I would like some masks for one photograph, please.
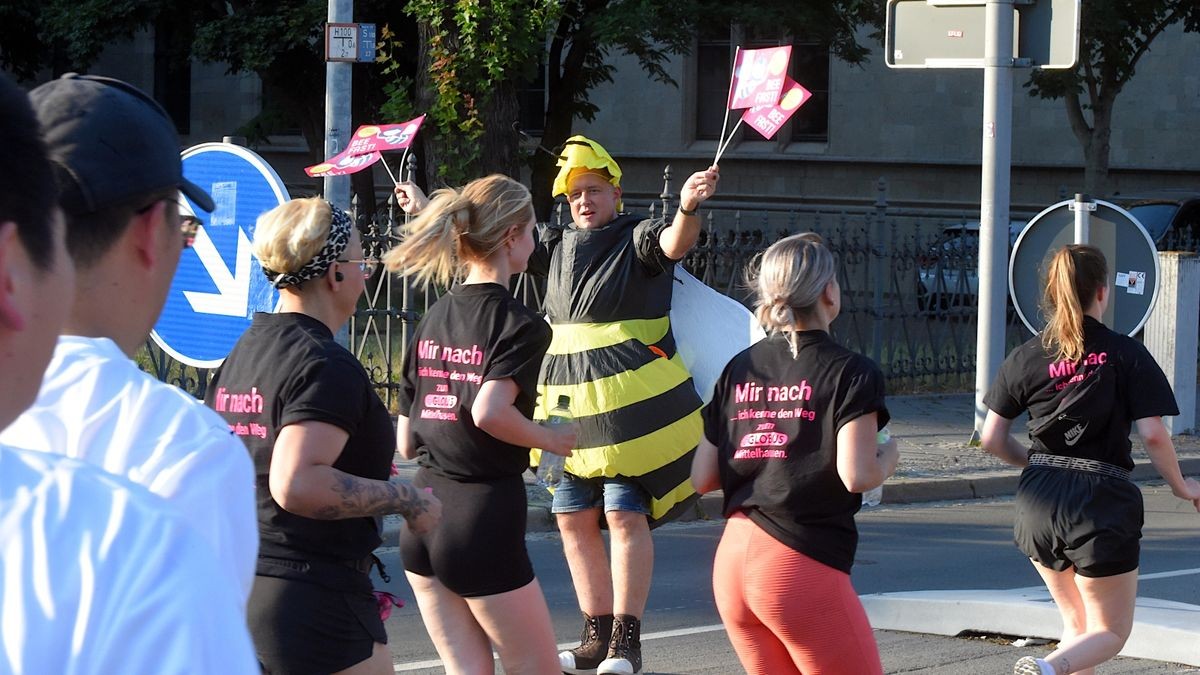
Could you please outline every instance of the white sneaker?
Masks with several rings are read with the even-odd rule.
[[[1014,666],[1014,675],[1057,675],[1055,670],[1049,663],[1042,659],[1029,656],[1025,656],[1018,660]]]
[[[569,650],[560,651],[558,655],[562,672],[569,675],[595,675],[597,671],[596,665],[592,664],[590,669],[586,663],[577,663],[577,659],[576,654]]]

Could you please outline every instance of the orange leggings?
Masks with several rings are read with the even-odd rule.
[[[749,674],[780,675],[785,673],[879,675],[882,671],[878,650],[868,619],[847,574],[816,561],[784,545],[739,512],[728,520],[714,560],[713,585],[717,607],[739,660]]]

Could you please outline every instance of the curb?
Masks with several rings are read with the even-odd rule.
[[[927,634],[953,636],[969,631],[1057,640],[1062,634],[1061,615],[1045,588],[1006,590],[948,590],[883,593],[860,596],[872,628]],[[1200,645],[1197,628],[1198,606],[1151,598],[1137,597],[1132,630],[1120,654],[1127,657],[1200,666]]]
[[[901,479],[885,483],[881,504],[906,504],[1001,497],[1014,495],[1021,475],[1018,469],[1005,471],[967,474],[953,477]],[[701,496],[692,509],[682,514],[675,522],[712,521],[722,519],[723,495],[718,491]],[[557,531],[553,516],[546,505],[529,505],[527,512],[527,533]],[[383,517],[381,547],[398,547],[399,533],[404,521],[398,514]],[[1131,477],[1134,482],[1162,479],[1148,460],[1135,465]],[[1180,469],[1184,475],[1200,475],[1200,457],[1179,458]]]

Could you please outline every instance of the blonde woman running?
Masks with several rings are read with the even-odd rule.
[[[1120,651],[1131,631],[1136,594],[1143,509],[1142,493],[1129,479],[1132,468],[1130,430],[1135,425],[1151,459],[1176,496],[1190,501],[1200,510],[1200,483],[1181,474],[1172,441],[1160,417],[1179,413],[1169,382],[1146,348],[1132,338],[1113,332],[1101,323],[1111,292],[1106,260],[1098,249],[1085,245],[1069,245],[1056,252],[1050,263],[1043,305],[1049,319],[1042,333],[1009,353],[984,401],[989,408],[982,435],[984,449],[1011,464],[1024,467],[1016,495],[1015,542],[1043,578],[1063,617],[1064,631],[1058,648],[1044,658],[1024,657],[1016,663],[1014,672],[1020,675],[1089,674]],[[1028,409],[1030,449],[1010,435],[1012,420]]]
[[[535,220],[527,188],[507,177],[494,175],[474,181],[461,190],[438,190],[405,231],[404,242],[384,256],[387,267],[426,284],[454,285],[429,310],[417,329],[405,361],[398,429],[399,452],[421,464],[413,484],[432,488],[443,502],[442,522],[431,533],[402,532],[400,544],[407,576],[414,590],[424,622],[449,673],[493,673],[493,647],[507,673],[551,674],[560,672],[548,609],[524,544],[527,505],[522,472],[526,470],[531,446],[568,456],[576,440],[573,427],[543,427],[530,420],[536,399],[538,371],[552,334],[547,323],[513,297],[507,288],[511,275],[524,271],[534,247]]]

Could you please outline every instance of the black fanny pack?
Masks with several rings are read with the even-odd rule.
[[[1051,414],[1031,419],[1028,425],[1028,433],[1050,451],[1057,453],[1073,454],[1073,449],[1086,446],[1103,437],[1108,425],[1107,418],[1114,410],[1117,399],[1115,380],[1111,367],[1103,365],[1085,373],[1082,381],[1072,385]]]

